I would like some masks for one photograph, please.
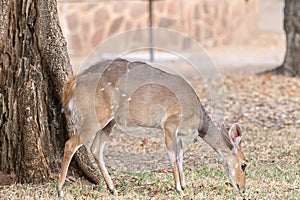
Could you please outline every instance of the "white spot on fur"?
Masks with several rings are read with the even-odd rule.
[[[127,95],[124,93],[121,95],[124,97]]]
[[[69,103],[68,106],[68,110],[70,113],[73,109],[74,103],[74,99],[72,98]]]
[[[235,175],[235,171],[232,171],[231,174],[234,178]]]
[[[174,152],[168,151],[167,152],[168,156],[172,165],[173,165],[174,162],[176,158],[175,159],[175,155]]]
[[[175,132],[176,137],[178,134],[178,127]],[[177,143],[178,143],[180,138],[179,137],[175,138],[177,139]]]
[[[101,88],[101,91],[104,91],[105,89],[106,88]]]
[[[119,90],[119,88],[117,87],[115,87],[115,90]]]
[[[131,101],[131,98],[128,98],[128,101]]]
[[[240,164],[236,164],[235,167],[237,169],[239,165]]]
[[[113,83],[109,82],[108,81],[108,85],[111,85]]]
[[[193,134],[193,135],[198,136],[199,132],[198,134],[198,131],[194,131]]]
[[[167,117],[166,113],[165,116],[164,114],[161,120],[161,125],[163,125],[167,118]]]

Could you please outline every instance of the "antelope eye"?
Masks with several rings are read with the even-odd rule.
[[[244,172],[247,166],[245,163],[243,163],[242,162],[241,167]]]

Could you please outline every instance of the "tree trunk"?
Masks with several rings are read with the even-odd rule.
[[[285,0],[284,17],[284,29],[286,33],[287,48],[284,62],[281,66],[276,69],[277,73],[286,75],[291,76],[299,76],[300,74],[300,1],[298,0]]]
[[[34,183],[46,181],[50,177],[52,172],[57,173],[60,168],[64,144],[68,130],[67,122],[61,111],[60,99],[63,85],[72,74],[65,40],[58,22],[57,6],[56,1],[40,0],[2,0],[0,3],[0,35],[1,40],[0,47],[1,52],[0,63],[0,173],[9,174],[14,174],[17,182],[29,182]],[[83,171],[87,169],[86,165],[80,161],[86,157],[86,152],[82,150],[77,157],[79,161],[79,166],[83,166]],[[91,177],[96,181],[100,177]]]

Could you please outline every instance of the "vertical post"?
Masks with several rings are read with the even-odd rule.
[[[152,30],[153,23],[152,18],[153,20],[152,11],[152,0],[149,0],[149,11],[148,9],[149,13],[149,42],[150,58],[150,62],[153,62],[154,58],[153,45],[153,28]]]

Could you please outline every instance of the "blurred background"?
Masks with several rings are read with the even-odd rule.
[[[129,1],[115,0],[110,1],[106,0],[59,0],[58,4],[60,20],[64,35],[68,43],[69,54],[75,73],[78,72],[84,60],[93,49],[108,38],[123,32],[139,28],[145,28],[149,27],[149,18],[151,12],[152,26],[170,29],[177,31],[196,41],[206,49],[209,55],[220,71],[226,74],[252,74],[276,67],[282,64],[285,52],[285,36],[283,28],[283,14],[284,0],[252,0],[248,1],[240,0],[191,0],[187,1],[181,0],[156,0],[151,2],[147,0],[133,0]],[[182,41],[177,41],[177,45],[183,49],[189,48],[186,42],[183,38]],[[105,51],[113,53],[117,47],[113,46],[110,50],[108,47]],[[137,37],[133,39],[137,43],[144,38]],[[147,61],[149,55],[146,51],[143,59]],[[148,9],[151,3],[152,10]],[[160,58],[153,57],[155,61]]]

